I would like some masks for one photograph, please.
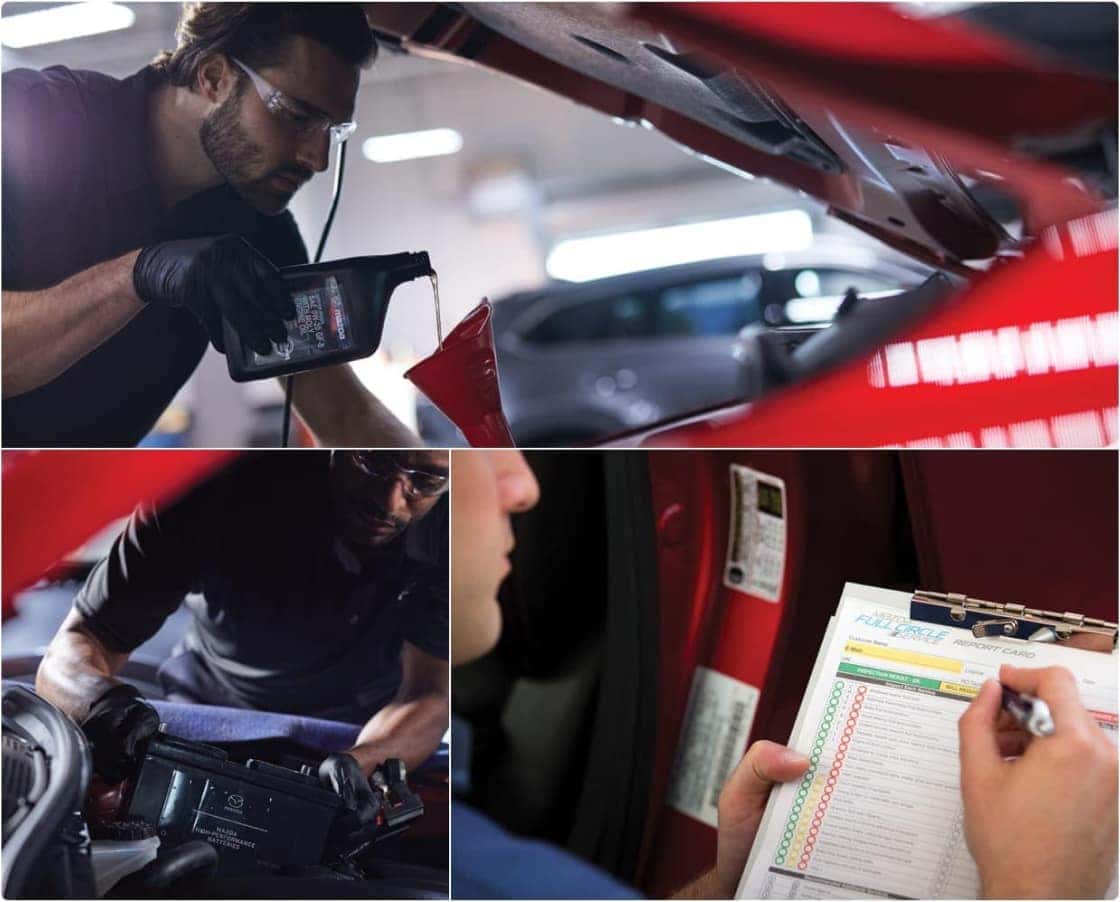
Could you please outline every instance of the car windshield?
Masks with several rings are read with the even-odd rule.
[[[694,281],[680,282],[667,275],[666,285],[634,290],[610,280],[604,283],[598,296],[565,301],[561,295],[552,305],[554,310],[523,331],[527,343],[556,346],[624,340],[646,340],[700,337],[734,336],[746,326],[760,322],[771,326],[829,322],[834,316],[838,298],[851,288],[861,294],[908,287],[897,272],[847,269],[827,265],[788,267],[770,270],[758,265],[733,273],[705,275],[697,274]]]

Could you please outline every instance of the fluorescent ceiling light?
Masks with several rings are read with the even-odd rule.
[[[449,127],[429,130],[372,137],[363,142],[363,155],[372,162],[385,163],[453,154],[461,150],[463,143],[462,135]]]
[[[94,2],[70,3],[25,13],[11,14],[0,17],[0,44],[16,49],[55,42],[132,27],[135,19],[134,11],[120,3],[92,1]]]
[[[805,297],[816,297],[820,295],[821,288],[820,279],[815,270],[810,269],[806,269],[799,272],[795,278],[795,289],[800,296]]]
[[[546,260],[546,270],[552,278],[579,282],[662,267],[734,256],[761,254],[769,252],[803,250],[811,245],[813,238],[811,218],[800,209],[620,233],[564,240],[557,243]]]

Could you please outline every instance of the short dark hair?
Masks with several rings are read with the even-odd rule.
[[[292,37],[302,35],[323,44],[347,62],[365,68],[376,58],[377,46],[360,5],[352,3],[265,3],[185,2],[176,30],[177,45],[175,51],[164,51],[152,62],[173,85],[192,86],[201,62],[212,53],[220,53],[236,58],[253,68],[265,68],[282,60]]]

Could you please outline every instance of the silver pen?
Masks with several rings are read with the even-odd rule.
[[[1034,736],[1043,737],[1053,734],[1054,726],[1050,710],[1046,702],[1041,699],[1025,694],[1016,692],[1001,685],[1002,694],[1001,707],[1012,715],[1021,726]]]

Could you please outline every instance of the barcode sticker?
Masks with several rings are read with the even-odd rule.
[[[759,697],[759,689],[709,668],[699,667],[695,671],[666,799],[670,806],[713,827],[718,825],[718,798],[726,780],[745,752]]]
[[[731,517],[727,556],[724,573],[724,584],[731,589],[777,603],[781,596],[786,556],[786,493],[784,480],[743,466],[733,464],[730,469],[731,483]]]

